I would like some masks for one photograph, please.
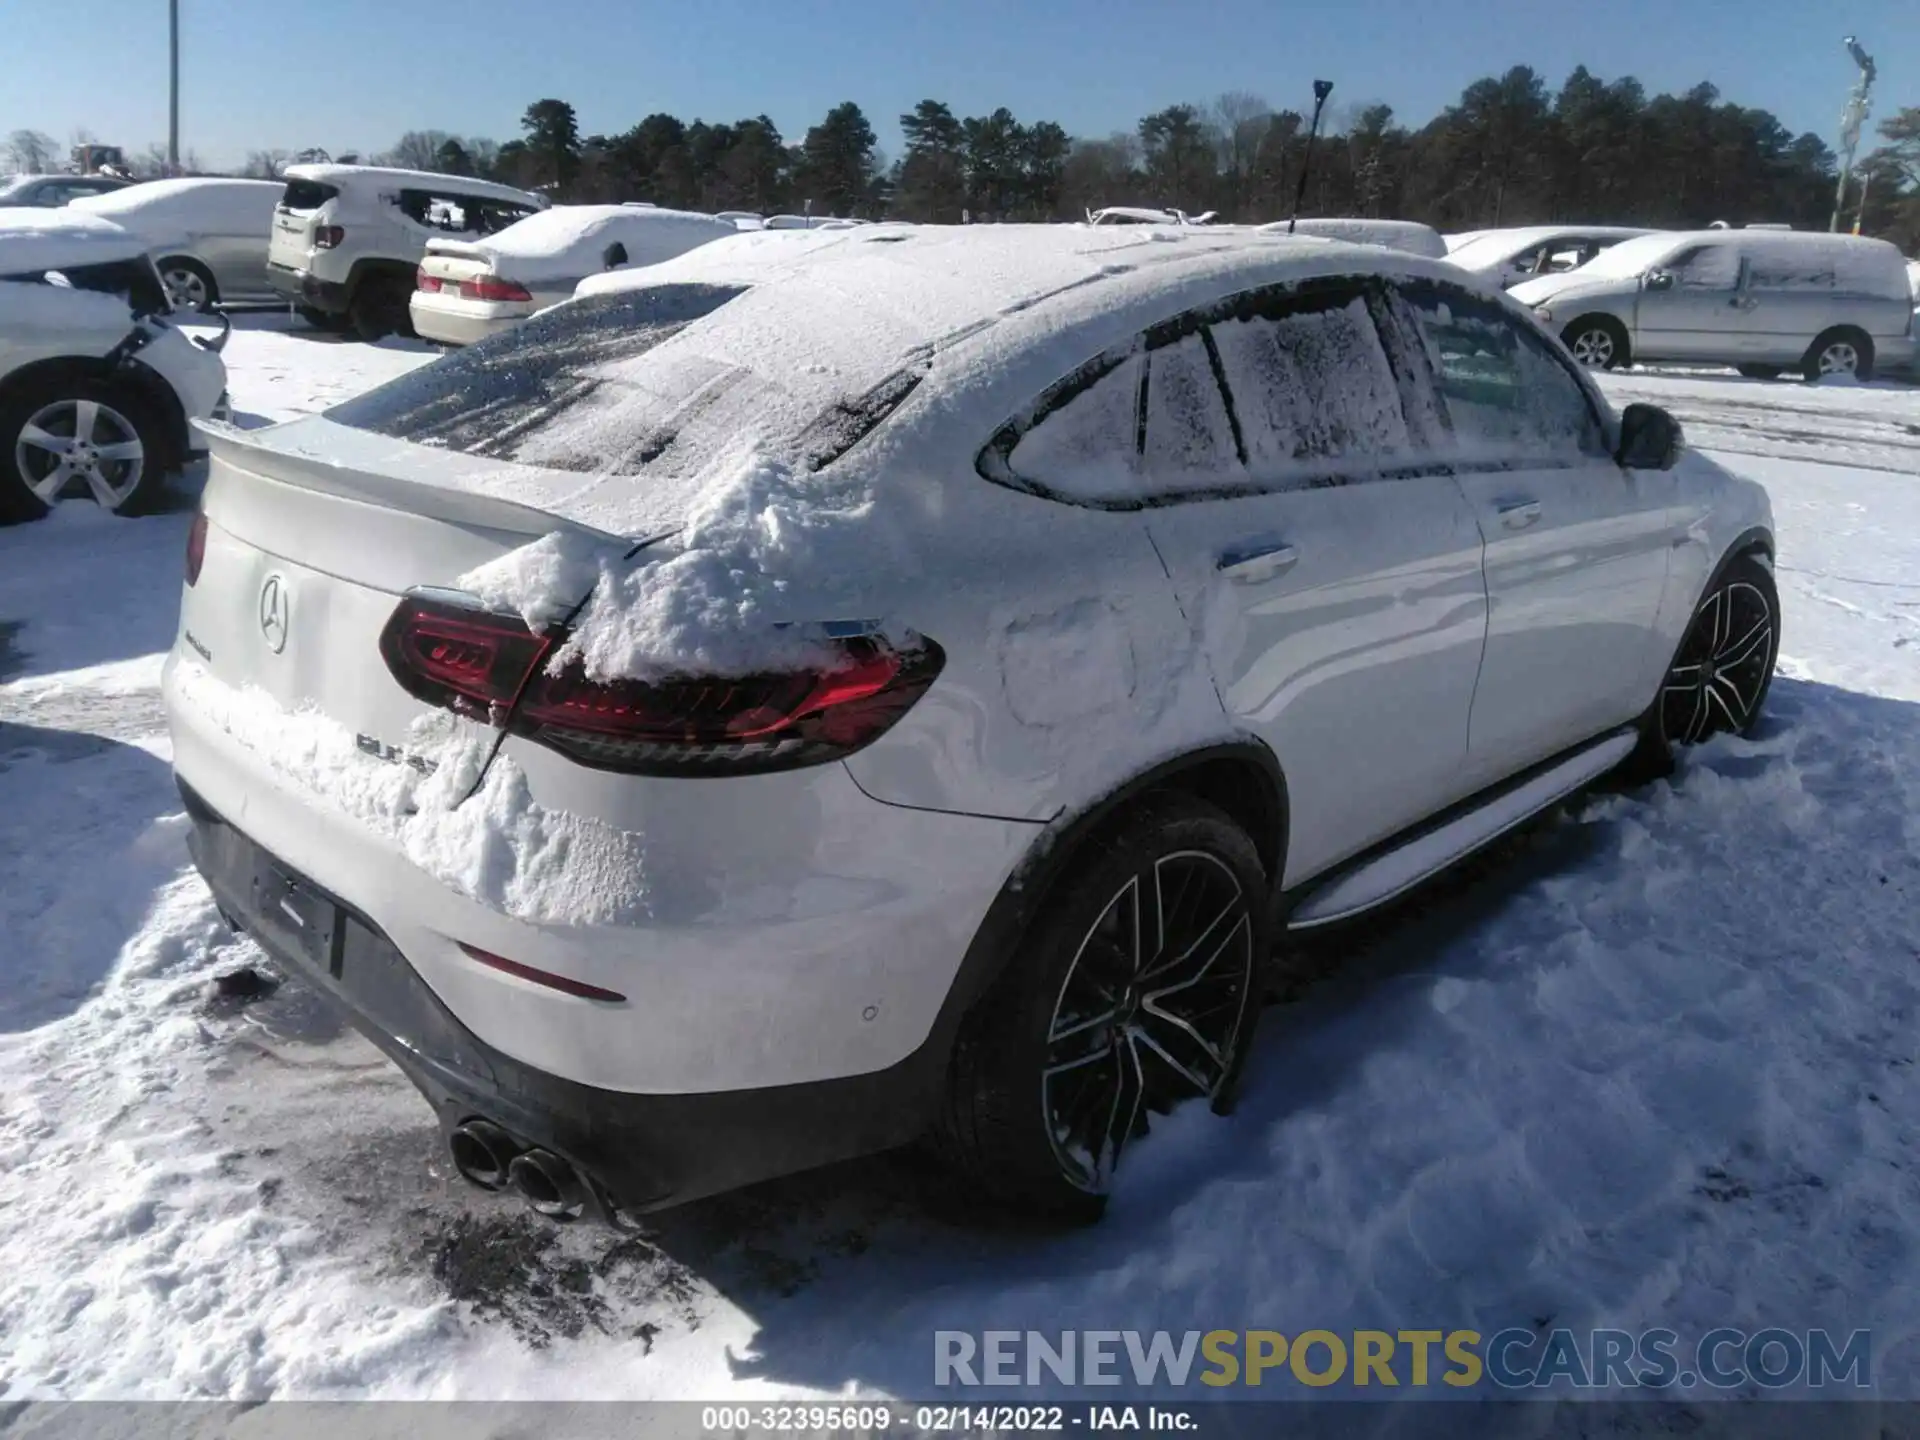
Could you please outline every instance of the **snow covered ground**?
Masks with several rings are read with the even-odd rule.
[[[1184,1112],[1135,1155],[1106,1224],[1068,1237],[995,1228],[956,1213],[910,1158],[863,1161],[668,1213],[641,1237],[549,1230],[450,1177],[424,1106],[381,1058],[292,984],[250,1003],[211,994],[214,977],[258,958],[224,931],[186,860],[155,687],[172,634],[186,511],[130,522],[67,506],[47,523],[0,532],[0,1396],[730,1397],[823,1392],[930,1392],[934,1330],[1541,1326],[1871,1328],[1880,1390],[1920,1398],[1920,751],[1920,392],[1637,373],[1607,379],[1614,396],[1671,405],[1696,443],[1773,490],[1787,631],[1768,723],[1757,739],[1713,742],[1652,790],[1598,797],[1508,846],[1463,881],[1328,947],[1326,980],[1266,1015],[1244,1102],[1231,1124]],[[228,348],[236,410],[262,421],[307,413],[423,360],[417,346],[370,347],[252,321]]]

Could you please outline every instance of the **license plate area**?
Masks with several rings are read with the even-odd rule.
[[[256,862],[251,884],[253,920],[295,955],[337,979],[339,975],[341,914],[338,906],[298,878],[262,856]]]

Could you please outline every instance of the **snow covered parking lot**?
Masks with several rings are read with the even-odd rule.
[[[1638,372],[1605,379],[1611,393],[1673,408],[1696,444],[1773,491],[1787,634],[1765,728],[1693,751],[1670,784],[1596,798],[1506,847],[1459,883],[1333,945],[1326,980],[1265,1016],[1244,1102],[1231,1125],[1184,1113],[1139,1151],[1103,1226],[1067,1237],[991,1229],[949,1212],[909,1158],[862,1162],[666,1213],[640,1237],[544,1229],[513,1203],[476,1196],[447,1172],[428,1112],[396,1071],[292,984],[254,999],[210,994],[213,980],[258,958],[225,932],[186,861],[156,683],[173,632],[186,513],[119,522],[79,505],[0,538],[0,1111],[0,1396],[699,1397],[930,1390],[935,1329],[1441,1327],[1871,1328],[1880,1392],[1919,1397],[1920,1040],[1920,392]],[[309,413],[423,361],[422,347],[362,346],[266,321],[242,325],[226,353],[242,424]]]

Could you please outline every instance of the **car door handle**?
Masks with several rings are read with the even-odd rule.
[[[1239,583],[1255,583],[1275,577],[1293,566],[1300,559],[1296,546],[1282,542],[1255,542],[1223,553],[1218,557],[1217,568],[1219,573]]]
[[[1539,521],[1542,512],[1540,502],[1530,499],[1515,499],[1501,502],[1497,506],[1498,513],[1504,526],[1510,529],[1522,529]]]

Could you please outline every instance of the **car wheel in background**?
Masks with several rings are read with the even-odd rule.
[[[1037,1215],[1091,1221],[1104,1210],[1115,1166],[1156,1116],[1185,1101],[1206,1100],[1221,1110],[1230,1097],[1253,1026],[1270,941],[1268,883],[1251,838],[1219,809],[1191,797],[1171,792],[1150,797],[1078,859],[1055,886],[1002,976],[963,1024],[950,1068],[945,1113],[936,1139],[946,1158],[987,1198]]]
[[[1772,380],[1777,378],[1781,372],[1781,367],[1761,364],[1741,364],[1736,367],[1739,374],[1746,378],[1760,380]]]
[[[1612,369],[1628,364],[1628,336],[1618,321],[1604,315],[1579,318],[1563,331],[1563,341],[1576,360],[1583,365],[1595,369]]]
[[[1640,745],[1623,766],[1630,780],[1650,780],[1671,772],[1673,747],[1696,744],[1718,733],[1748,734],[1760,717],[1769,691],[1780,644],[1780,606],[1773,574],[1759,558],[1745,554],[1728,565],[1703,596],[1662,683],[1661,693],[1643,721]]]
[[[115,514],[136,514],[148,505],[164,486],[166,462],[162,427],[144,396],[88,377],[43,380],[19,387],[0,401],[0,520],[38,519],[62,499],[86,497]]]
[[[354,330],[362,340],[372,344],[392,333],[411,338],[414,334],[410,311],[410,302],[414,287],[409,277],[382,274],[370,277],[357,288],[350,309],[350,318]]]
[[[157,265],[165,288],[175,310],[205,312],[218,301],[217,285],[210,272],[196,261],[186,257],[168,257]]]
[[[1873,374],[1874,354],[1871,340],[1863,332],[1847,327],[1838,327],[1817,337],[1802,361],[1802,371],[1806,380],[1813,383],[1830,376],[1850,376],[1861,381],[1871,380]]]

